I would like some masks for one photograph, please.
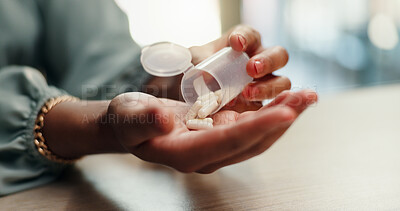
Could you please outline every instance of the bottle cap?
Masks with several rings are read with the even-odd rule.
[[[142,49],[141,56],[141,62],[143,67],[149,74],[162,77],[165,77],[178,75],[193,67],[193,64],[191,63],[192,57],[190,51],[186,48],[182,46],[173,43],[167,42],[160,42],[147,46]]]

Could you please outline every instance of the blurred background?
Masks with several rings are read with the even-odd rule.
[[[223,32],[235,25],[242,23],[252,26],[261,33],[264,46],[281,45],[288,49],[290,56],[289,65],[276,73],[288,76],[292,81],[294,90],[306,88],[316,89],[320,94],[339,92],[359,87],[380,85],[400,82],[400,46],[399,42],[400,22],[400,0],[276,0],[204,0],[200,1],[190,0],[145,0],[116,0],[121,8],[127,13],[130,20],[130,28],[133,39],[142,46],[161,41],[169,41],[188,47],[195,45],[201,45],[219,37]]]

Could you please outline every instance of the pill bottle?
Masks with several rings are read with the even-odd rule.
[[[165,77],[174,76],[183,73],[184,75],[181,82],[181,89],[182,95],[186,103],[193,105],[199,96],[207,95],[210,91],[215,91],[221,90],[222,99],[218,109],[214,113],[219,110],[239,94],[240,94],[246,85],[252,82],[253,78],[248,75],[246,71],[246,66],[249,59],[248,55],[243,52],[238,52],[229,47],[224,48],[195,66],[191,63],[192,57],[189,49],[173,43],[167,42],[161,42],[147,46],[142,49],[141,62],[144,69],[149,73],[156,76]]]

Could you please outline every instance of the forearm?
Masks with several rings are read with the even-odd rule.
[[[107,153],[113,153],[124,152],[123,149],[115,138],[113,131],[109,123],[110,119],[106,117],[108,106],[111,101],[83,101],[79,102],[67,102],[61,103],[56,106],[45,116],[43,132],[47,145],[54,154],[64,158],[75,158],[90,154]]]

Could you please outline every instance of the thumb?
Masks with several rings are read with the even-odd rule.
[[[152,106],[148,106],[146,107],[138,108],[133,110],[130,115],[131,116],[128,121],[131,121],[132,124],[128,124],[125,131],[131,136],[135,137],[136,140],[136,144],[139,144],[150,139],[160,136],[168,134],[172,130],[174,126],[174,117],[173,113],[169,110],[164,108]]]
[[[146,105],[132,101],[135,103],[127,102],[123,102],[119,98],[115,98],[110,104],[108,112],[108,115],[113,116],[112,126],[115,135],[117,139],[124,147],[129,148],[137,146],[142,143],[153,138],[167,134],[174,128],[174,119],[175,115],[169,110],[158,105]]]

